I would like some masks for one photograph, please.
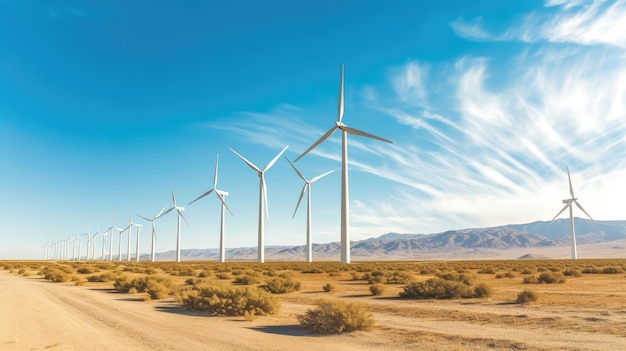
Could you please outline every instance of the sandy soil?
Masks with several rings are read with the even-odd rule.
[[[252,322],[232,317],[210,317],[189,313],[172,301],[143,302],[135,295],[117,293],[110,289],[77,286],[49,282],[37,277],[23,277],[0,270],[0,350],[277,350],[518,350],[626,350],[626,306],[608,309],[581,309],[550,306],[524,306],[499,302],[435,301],[410,301],[387,297],[377,298],[365,295],[346,295],[341,298],[364,302],[373,313],[377,326],[373,331],[331,336],[318,336],[305,333],[297,325],[296,315],[306,312],[312,301],[325,296],[321,293],[305,291],[284,300],[279,316],[259,317]]]

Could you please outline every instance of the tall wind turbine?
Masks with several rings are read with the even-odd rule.
[[[100,234],[102,234],[102,248],[101,259],[102,261],[106,261],[105,256],[105,250],[106,246],[105,237],[108,235],[112,235],[112,233],[113,227],[110,227]]]
[[[185,208],[177,205],[173,186],[172,184],[171,191],[172,189],[172,193],[173,209],[175,209],[176,210],[178,215],[177,220],[177,237],[176,252],[176,262],[181,262],[180,252],[181,232],[181,218],[182,218],[188,226],[188,223],[184,217],[182,213],[183,212]]]
[[[311,230],[311,189],[310,185],[316,181],[335,171],[333,170],[329,171],[323,174],[319,175],[315,177],[310,180],[307,180],[300,171],[296,168],[294,164],[285,157],[285,158],[300,178],[305,182],[300,194],[296,207],[293,214],[292,218],[294,218],[303,197],[305,190],[307,193],[307,241],[307,262],[312,262],[312,253]]]
[[[267,190],[264,176],[265,172],[269,170],[290,145],[288,145],[277,154],[275,158],[270,161],[263,170],[261,170],[233,149],[229,148],[232,152],[245,162],[250,168],[257,172],[260,179],[259,211],[258,228],[258,261],[263,264],[264,260],[264,207],[269,219],[269,214],[267,202]]]
[[[127,257],[127,261],[131,261],[131,246],[132,228],[136,226],[137,240],[137,249],[136,247],[137,252],[138,253],[139,240],[140,230],[141,224],[137,224],[133,222],[131,213],[129,210],[129,224],[127,228],[128,230],[128,236]],[[137,260],[138,262],[138,254],[137,254]]]
[[[569,189],[571,198],[562,200],[565,205],[557,214],[552,220],[554,221],[562,212],[569,208],[570,220],[571,251],[571,258],[575,261],[577,258],[577,252],[574,221],[572,204],[576,204],[576,206],[588,216],[593,222],[597,224],[593,218],[587,213],[579,203],[577,198],[575,197],[571,181],[570,172],[567,166],[568,179],[569,183]]]
[[[342,180],[341,203],[341,263],[350,263],[350,241],[349,218],[349,197],[348,174],[348,142],[347,138],[348,134],[362,136],[390,143],[392,143],[392,141],[349,127],[342,122],[344,107],[344,66],[342,63],[341,70],[338,111],[338,119],[333,127],[321,137],[310,147],[299,156],[294,162],[296,162],[301,158],[328,138],[336,131],[340,129],[342,133]]]
[[[139,214],[136,214],[140,217],[147,221],[151,222],[152,230],[151,252],[151,261],[154,262],[155,260],[155,252],[156,236],[155,221],[162,216],[168,213],[174,209],[173,207],[167,210],[166,211],[167,206],[167,205],[152,218],[148,218]]]
[[[227,196],[228,192],[217,189],[218,171],[219,157],[218,153],[217,157],[214,176],[213,188],[204,193],[189,203],[189,205],[210,194],[214,192],[221,202],[221,211],[220,234],[220,262],[225,263],[225,245],[224,247],[225,238],[225,214],[224,209],[226,208],[232,217],[233,215],[232,211],[228,207],[225,201],[225,196]]]

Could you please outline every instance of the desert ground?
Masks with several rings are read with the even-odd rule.
[[[348,265],[329,262],[314,263],[274,262],[262,264],[246,262],[186,262],[178,264],[169,262],[0,262],[0,350],[346,350],[626,350],[626,259],[606,260],[511,260],[411,262],[359,262]],[[194,283],[235,287],[242,284],[238,277],[250,275],[261,279],[249,285],[259,285],[280,274],[285,274],[302,284],[298,291],[274,295],[281,305],[280,312],[265,316],[214,316],[202,311],[192,311],[180,305],[180,291],[193,288]],[[374,329],[329,335],[315,334],[300,327],[297,317],[326,300],[358,302],[373,316]],[[488,286],[491,292],[487,298],[411,299],[398,296],[410,282],[421,282],[449,272],[471,276],[477,282]],[[117,277],[163,277],[173,282],[172,289],[164,299],[147,299],[145,293],[123,293],[114,289],[113,281],[99,282],[89,278],[110,274]],[[524,284],[524,279],[531,276],[539,277],[543,272],[561,277],[562,283]],[[52,267],[66,272],[71,280],[58,283],[44,279],[43,271]],[[534,290],[538,299],[531,303],[517,303],[517,294],[526,289]],[[384,292],[376,297],[370,292],[372,278],[382,284]],[[332,285],[332,291],[325,292],[323,286]]]

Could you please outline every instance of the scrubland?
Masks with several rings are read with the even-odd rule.
[[[154,262],[36,262],[32,261],[0,262],[5,273],[33,281],[55,282],[66,289],[83,289],[92,296],[106,298],[126,296],[119,302],[151,311],[159,318],[168,318],[162,312],[165,308],[179,319],[183,329],[186,317],[191,327],[199,318],[215,321],[239,321],[242,332],[265,330],[266,337],[287,338],[293,349],[310,349],[311,339],[323,347],[325,340],[338,349],[353,350],[415,350],[505,350],[516,349],[539,350],[593,350],[626,349],[626,259],[600,260],[520,260],[498,261],[358,262],[347,265],[333,262],[306,263],[298,262],[272,262],[263,264],[248,262]],[[11,345],[10,336],[1,330],[0,344]],[[215,334],[215,338],[233,337]]]

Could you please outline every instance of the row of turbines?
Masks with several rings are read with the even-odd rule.
[[[333,127],[329,130],[293,161],[296,162],[340,129],[342,136],[341,202],[341,263],[350,263],[349,191],[348,182],[348,134],[366,137],[390,143],[391,141],[357,129],[349,127],[343,123],[344,105],[344,65],[341,69],[338,105],[338,117]],[[85,235],[87,239],[87,260],[90,259],[89,251],[91,247],[91,259],[95,260],[94,249],[94,240],[97,235],[102,235],[102,259],[105,260],[105,237],[109,235],[109,260],[113,260],[112,243],[114,230],[118,232],[119,242],[117,260],[122,261],[121,246],[123,233],[128,232],[127,261],[131,261],[131,244],[132,228],[136,227],[136,243],[135,260],[139,262],[139,243],[141,224],[134,223],[129,212],[130,220],[128,226],[124,228],[116,227],[114,216],[112,226],[103,232],[98,231],[94,234],[86,233],[44,246],[44,259],[80,259],[80,238]],[[288,147],[287,144],[262,170],[233,149],[228,148],[255,172],[260,180],[258,224],[258,262],[264,262],[264,220],[268,213],[265,173],[273,166]],[[156,220],[176,209],[178,218],[177,223],[176,262],[180,262],[181,219],[187,222],[183,215],[184,207],[177,204],[173,185],[171,191],[173,207],[166,206],[153,217],[138,216],[151,223],[152,229],[151,261],[155,261],[156,230],[155,225]],[[287,160],[296,173],[304,182],[294,213],[294,218],[305,192],[307,193],[307,218],[306,241],[307,250],[306,257],[307,262],[312,262],[311,221],[311,184],[333,172],[329,171],[309,179],[304,176],[291,161]],[[191,204],[213,193],[218,197],[221,203],[220,244],[220,262],[225,262],[225,248],[224,244],[225,230],[225,209],[233,215],[225,200],[228,192],[217,189],[219,158],[218,154],[215,169],[213,187],[190,202]],[[71,255],[68,254],[71,246]]]
[[[341,263],[350,263],[349,191],[348,182],[348,134],[356,135],[391,143],[392,141],[349,127],[343,123],[344,103],[344,65],[341,69],[338,105],[338,117],[333,127],[329,130],[293,161],[296,162],[336,132],[341,129],[342,139],[341,200]],[[129,224],[126,228],[116,227],[114,217],[112,226],[103,232],[87,233],[63,240],[44,246],[44,259],[80,259],[80,236],[87,236],[87,260],[89,260],[89,251],[91,246],[91,260],[95,259],[93,241],[98,234],[102,234],[102,259],[105,260],[105,237],[109,235],[109,260],[113,260],[112,249],[112,238],[114,229],[118,231],[119,243],[117,259],[121,260],[121,244],[122,234],[128,231],[127,261],[131,261],[131,242],[132,228],[136,227],[136,245],[135,260],[139,261],[139,241],[141,225],[133,222],[131,214]],[[260,181],[258,227],[258,262],[264,262],[264,220],[268,213],[265,173],[273,166],[288,147],[287,144],[262,170],[233,149],[228,148],[255,172],[257,172]],[[173,207],[166,206],[153,217],[137,215],[152,224],[151,261],[155,261],[155,252],[156,234],[155,221],[175,209],[178,215],[177,228],[176,261],[180,262],[181,219],[186,222],[183,215],[184,207],[177,204],[173,186],[171,188]],[[311,184],[334,171],[330,171],[312,178],[308,179],[287,159],[289,163],[296,173],[304,182],[294,213],[294,218],[305,192],[307,193],[307,227],[306,232],[307,262],[312,262],[311,223]],[[215,169],[213,187],[190,202],[191,204],[213,193],[218,197],[221,203],[220,242],[220,262],[225,262],[225,209],[233,216],[224,199],[229,193],[217,188],[219,158],[218,154]],[[562,201],[565,205],[552,220],[556,219],[560,214],[569,208],[570,222],[571,258],[578,259],[574,225],[573,204],[582,211],[595,223],[594,219],[587,213],[574,196],[569,167],[567,167],[570,197]],[[72,253],[71,257],[69,254],[70,244]]]

